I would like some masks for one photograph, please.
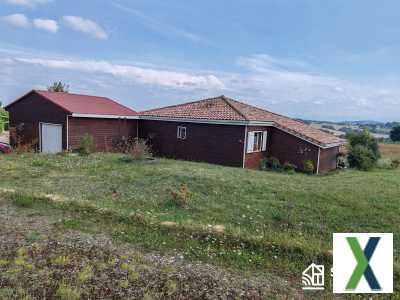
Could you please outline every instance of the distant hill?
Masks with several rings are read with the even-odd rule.
[[[297,119],[298,120],[308,124],[329,124],[333,125],[350,126],[348,125],[355,126],[364,126],[368,127],[370,126],[375,127],[379,127],[391,129],[395,126],[400,125],[400,122],[394,122],[396,121],[390,122],[385,122],[370,120],[366,120],[346,121],[340,121],[336,122],[332,121],[317,120]]]
[[[382,122],[370,120],[349,121],[337,122],[330,121],[312,120],[304,120],[298,119],[310,125],[323,131],[334,135],[343,138],[349,133],[354,132],[359,132],[365,129],[367,129],[373,136],[382,141],[389,140],[389,136],[391,128],[400,123],[395,122]]]

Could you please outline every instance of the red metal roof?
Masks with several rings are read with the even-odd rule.
[[[334,144],[344,144],[343,140],[335,136],[312,127],[302,122],[255,107],[232,99],[224,96],[211,98],[193,102],[149,110],[140,113],[141,116],[168,118],[210,120],[243,121],[251,121],[272,122],[274,126],[311,142],[322,146],[326,146]]]
[[[138,113],[129,108],[122,105],[109,98],[103,97],[84,95],[69,93],[53,92],[38,90],[34,90],[27,94],[35,93],[41,96],[65,110],[67,112],[73,114],[118,116],[128,117],[137,116]],[[22,99],[27,95],[8,105],[10,106]]]

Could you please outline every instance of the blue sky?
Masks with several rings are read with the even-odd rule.
[[[233,1],[155,0],[93,0],[89,1],[61,0],[0,0],[0,100],[5,104],[34,88],[44,88],[54,81],[61,80],[70,85],[71,92],[108,96],[138,110],[184,102],[223,94],[276,112],[306,119],[342,120],[370,119],[383,121],[400,120],[400,42],[399,1],[345,0],[318,1],[314,0],[237,0]]]

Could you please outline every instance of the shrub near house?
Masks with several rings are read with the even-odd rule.
[[[381,155],[380,156],[379,146],[376,139],[367,131],[364,131],[360,133],[352,133],[348,135],[349,146],[348,161],[350,167],[355,168],[366,171],[371,169],[376,166],[376,164]]]
[[[0,107],[0,135],[4,130],[8,130],[8,114],[4,109]]]

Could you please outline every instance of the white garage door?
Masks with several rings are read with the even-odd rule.
[[[42,123],[41,126],[41,152],[46,153],[55,153],[62,152],[62,125],[54,124],[50,124]]]

